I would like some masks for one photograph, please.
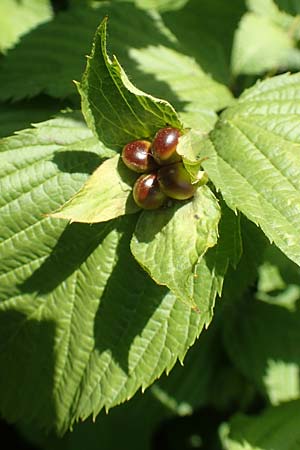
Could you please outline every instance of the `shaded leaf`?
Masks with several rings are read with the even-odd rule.
[[[16,44],[20,37],[31,29],[42,23],[49,21],[52,17],[52,9],[50,0],[22,0],[21,2],[17,0],[2,0],[0,7],[0,52],[4,52],[9,48]]]
[[[109,40],[108,45],[109,53],[116,55],[135,85],[154,96],[168,100],[180,114],[186,126],[193,126],[204,131],[209,131],[217,119],[216,111],[226,106],[232,99],[230,91],[212,78],[190,52],[188,47],[182,46],[165,24],[159,14],[139,9],[129,3],[99,2],[96,9],[90,8],[79,3],[75,8],[72,2],[69,12],[60,12],[53,21],[40,27],[24,37],[18,46],[9,52],[1,64],[0,79],[0,98],[6,100],[10,98],[17,99],[36,95],[43,92],[56,97],[70,96],[75,93],[72,80],[79,80],[83,71],[84,57],[88,52],[94,31],[100,21],[105,15],[109,15]],[[74,33],[80,37],[74,46]],[[196,14],[204,18],[205,11]],[[176,30],[179,25],[176,18]],[[219,60],[219,51],[215,56]],[[28,57],[32,63],[28,66]],[[236,14],[236,8],[232,13]]]
[[[76,89],[72,80],[80,79],[85,63],[84,56],[88,53],[94,31],[99,22],[99,16],[91,9],[85,8],[81,10],[73,9],[59,14],[50,22],[42,25],[24,36],[18,45],[7,53],[5,57],[1,62],[0,79],[0,100],[12,99],[17,100],[35,96],[41,93],[56,97],[65,97],[76,93]],[[76,34],[76,45],[74,45],[74,38]]]
[[[148,45],[147,47],[139,49],[132,48],[129,53],[131,58],[135,60],[138,68],[142,73],[151,75],[156,80],[166,83],[175,94],[175,98],[169,97],[172,103],[180,113],[180,116],[186,126],[201,130],[203,132],[209,132],[217,119],[215,112],[227,106],[232,100],[232,96],[228,88],[224,85],[215,81],[209,74],[205,73],[199,64],[192,58],[184,53],[184,50],[179,51],[160,45]],[[168,93],[164,92],[164,88],[162,84],[160,91],[163,98],[168,97]],[[137,76],[137,82],[143,83],[143,76]],[[151,88],[155,92],[150,83],[146,83],[146,86],[152,93]]]
[[[273,304],[264,303],[251,297],[246,301],[237,304],[235,310],[228,311],[224,325],[224,336],[227,350],[238,369],[250,380],[255,383],[260,392],[266,396],[273,405],[281,402],[300,397],[299,377],[300,355],[298,343],[299,335],[299,309],[298,305],[288,309],[276,303],[275,298]]]
[[[165,23],[177,39],[181,44],[182,48],[186,49],[186,54],[193,57],[204,72],[211,75],[214,80],[222,83],[228,86],[231,80],[230,61],[234,34],[236,27],[245,8],[244,0],[234,0],[225,3],[223,0],[214,0],[206,1],[190,0],[184,7],[178,11],[169,11],[162,16]]]
[[[132,1],[140,8],[144,8],[145,10],[154,9],[160,11],[166,11],[175,10],[179,9],[186,4],[188,0],[130,0]],[[129,1],[127,0],[116,0],[122,3]]]
[[[225,450],[282,450],[286,449],[295,450],[299,448],[300,431],[299,427],[300,411],[300,401],[290,402],[280,406],[267,409],[257,416],[251,416],[237,415],[232,418],[228,425],[224,425],[221,429],[221,436],[223,445]]]
[[[1,117],[0,130],[0,137],[8,136],[12,134],[16,131],[18,131],[28,127],[33,123],[40,122],[51,118],[54,114],[58,114],[60,110],[64,108],[64,104],[65,103],[42,96],[30,101],[26,101],[15,103],[4,103],[0,104],[0,113]]]

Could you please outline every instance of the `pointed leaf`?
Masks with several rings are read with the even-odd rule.
[[[116,156],[107,160],[99,167],[96,170],[80,190],[58,210],[52,213],[50,217],[68,219],[72,222],[94,223],[107,221],[125,214],[133,213],[139,210],[135,203],[131,194],[133,185],[137,177],[135,173],[127,169],[121,160],[120,155]]]
[[[78,87],[82,98],[82,108],[88,125],[98,136],[100,140],[110,147],[121,147],[131,140],[153,136],[157,130],[168,124],[178,128],[183,128],[174,109],[167,102],[155,98],[140,91],[132,85],[115,57],[111,60],[107,55],[106,46],[106,27],[107,19],[104,19],[96,32],[91,55],[88,60],[87,67],[81,83]]]
[[[209,140],[202,141],[199,157],[208,157],[202,164],[209,177],[221,192],[228,205],[233,209],[239,209],[251,220],[260,226],[269,239],[273,242],[290,258],[300,265],[300,228],[299,224],[300,200],[300,183],[299,179],[300,163],[299,103],[300,93],[300,75],[283,75],[260,83],[243,94],[237,103],[226,111],[221,117]]]

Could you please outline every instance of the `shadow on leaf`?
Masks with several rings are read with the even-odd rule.
[[[57,166],[61,172],[76,173],[85,173],[90,174],[104,161],[95,153],[87,151],[75,150],[69,151],[62,151],[56,152],[52,160]]]
[[[113,227],[113,222],[107,222],[109,223],[92,225],[75,223],[67,225],[57,242],[53,250],[41,266],[24,282],[19,287],[23,293],[35,292],[42,295],[52,291],[69,277],[74,271],[79,269],[81,265],[87,258],[102,242]]]
[[[13,309],[0,312],[0,383],[1,397],[0,401],[1,412],[9,422],[21,419],[26,422],[33,421],[48,429],[56,423],[57,413],[55,402],[53,395],[55,359],[54,353],[55,339],[55,322],[50,320],[42,320],[30,318],[30,314],[24,314]]]

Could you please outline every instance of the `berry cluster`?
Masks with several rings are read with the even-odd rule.
[[[180,200],[185,200],[191,198],[194,194],[197,188],[197,184],[192,184],[188,173],[184,167],[181,156],[177,153],[176,149],[181,132],[175,128],[168,127],[159,130],[156,134],[152,143],[146,140],[139,140],[133,141],[124,146],[122,153],[122,158],[127,167],[134,171],[142,174],[135,183],[133,190],[133,196],[135,201],[138,206],[144,209],[156,209],[162,206],[168,198]]]

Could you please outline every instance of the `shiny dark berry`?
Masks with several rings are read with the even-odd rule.
[[[137,180],[133,188],[133,196],[135,201],[138,206],[144,209],[157,209],[163,205],[167,198],[165,194],[161,190],[157,178],[157,174],[142,174]]]
[[[152,144],[151,150],[154,158],[156,162],[160,165],[166,165],[172,163],[177,162],[181,160],[181,156],[177,154],[176,150],[178,143],[179,137],[181,136],[181,132],[177,128],[167,127],[159,130],[156,134]]]
[[[183,163],[179,162],[168,166],[162,167],[158,172],[158,181],[162,191],[168,196],[174,199],[180,200],[184,200],[188,199],[192,197],[196,191],[198,186],[197,184],[192,184],[189,174],[184,167]]]
[[[151,142],[144,140],[137,140],[127,143],[129,144],[125,145],[122,151],[122,157],[123,161],[129,169],[139,173],[143,173],[148,172],[155,168],[156,164],[150,150]]]

